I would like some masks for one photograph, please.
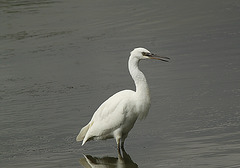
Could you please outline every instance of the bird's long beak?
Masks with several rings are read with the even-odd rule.
[[[150,55],[146,55],[151,59],[154,59],[163,61],[168,62],[169,62],[170,58],[168,57],[163,56],[159,56],[155,54],[148,54]]]

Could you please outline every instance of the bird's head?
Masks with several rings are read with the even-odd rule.
[[[131,56],[134,57],[135,57],[140,60],[145,59],[154,59],[163,61],[168,62],[170,58],[163,56],[159,56],[155,54],[151,53],[151,52],[144,48],[136,48],[131,52]]]

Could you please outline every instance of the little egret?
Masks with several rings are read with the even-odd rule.
[[[83,141],[82,144],[83,145],[90,140],[103,140],[111,138],[115,138],[117,145],[118,151],[120,151],[120,148],[124,149],[124,142],[127,137],[129,132],[133,127],[137,119],[142,119],[146,117],[149,111],[150,107],[150,95],[148,85],[145,77],[143,73],[139,69],[139,61],[147,59],[155,59],[163,61],[168,62],[169,58],[168,57],[160,56],[153,54],[144,48],[135,48],[131,53],[129,58],[128,65],[129,71],[131,76],[135,83],[136,91],[128,90],[124,90],[119,92],[115,94],[109,98],[103,103],[100,106],[93,115],[92,119],[90,121],[86,126],[82,128],[76,139],[78,141]]]

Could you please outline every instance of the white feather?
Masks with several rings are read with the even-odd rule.
[[[140,60],[150,58],[156,59],[154,57],[146,56],[146,53],[150,54],[150,52],[143,48],[135,48],[131,53],[128,64],[129,71],[135,83],[136,87],[136,91],[128,90],[124,90],[117,93],[112,96],[108,99],[97,109],[89,123],[84,127],[81,130],[79,134],[76,139],[78,141],[83,141],[82,144],[83,145],[89,140],[97,140],[102,139],[115,138],[119,146],[120,139],[123,144],[129,132],[133,127],[137,118],[142,119],[146,117],[149,111],[150,105],[150,95],[148,85],[145,77],[143,73],[139,70],[138,65]]]

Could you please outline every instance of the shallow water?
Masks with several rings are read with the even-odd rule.
[[[182,167],[228,167],[235,168],[240,167],[240,60],[240,2],[235,0],[192,1],[188,0],[152,1],[77,1],[50,0],[36,1],[9,1],[5,0],[0,3],[1,32],[0,37],[0,142],[0,167],[84,167],[86,163],[83,154],[101,161],[103,165],[133,167],[169,167],[173,168]],[[143,122],[137,122],[126,141],[126,159],[118,159],[115,141],[111,140],[94,142],[89,142],[82,147],[80,143],[75,142],[75,138],[79,131],[90,119],[96,108],[107,98],[117,91],[124,89],[134,89],[133,83],[128,73],[127,64],[129,53],[132,49],[139,46],[145,47],[155,53],[171,57],[171,62],[143,61],[140,67],[147,77],[151,92],[152,104],[149,115]]]

